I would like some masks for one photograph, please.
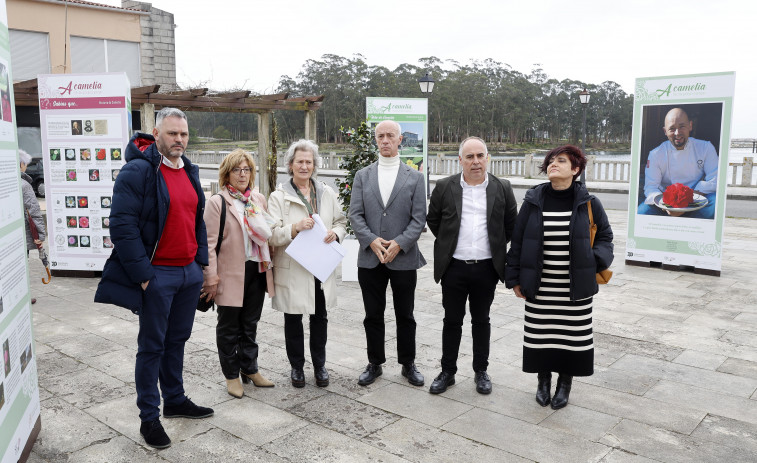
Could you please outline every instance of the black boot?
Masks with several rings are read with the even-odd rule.
[[[558,378],[557,383],[555,394],[552,400],[551,408],[556,410],[564,407],[568,404],[569,396],[572,384],[572,376],[560,374]]]
[[[542,372],[538,374],[538,383],[536,395],[536,400],[538,404],[544,407],[550,404],[551,396],[550,398],[551,388],[551,379],[552,375],[551,372]]]

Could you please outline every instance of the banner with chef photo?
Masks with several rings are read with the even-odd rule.
[[[642,78],[637,79],[634,95],[633,130],[631,152],[631,173],[629,189],[629,213],[626,250],[626,265],[659,265],[672,269],[692,267],[695,272],[716,275],[720,274],[721,266],[728,165],[735,76],[733,72]]]
[[[123,152],[131,133],[130,85],[125,73],[106,73],[102,74],[59,74],[38,76],[41,125],[51,269],[53,273],[62,270],[100,271],[113,248],[110,238],[109,219],[114,181],[124,163]]]

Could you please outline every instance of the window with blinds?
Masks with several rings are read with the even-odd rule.
[[[70,40],[71,46],[71,64],[73,73],[114,72],[125,72],[132,86],[141,86],[140,73],[140,58],[139,43],[131,42],[83,37],[71,36]]]
[[[13,69],[13,79],[16,81],[36,79],[38,74],[49,74],[51,71],[50,65],[49,42],[49,37],[47,33],[26,31],[9,29],[11,58]]]

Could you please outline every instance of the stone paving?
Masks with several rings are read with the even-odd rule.
[[[289,367],[284,348],[283,317],[266,302],[258,334],[261,370],[277,387],[262,390],[246,384],[243,400],[227,395],[215,348],[215,313],[199,313],[186,352],[184,380],[188,395],[197,403],[214,407],[216,415],[204,420],[162,419],[174,445],[160,452],[147,447],[140,436],[133,375],[138,318],[125,309],[92,303],[96,279],[56,278],[48,286],[40,284],[41,266],[35,257],[30,258],[36,348],[43,426],[29,462],[356,462],[367,461],[394,462],[584,462],[730,462],[757,461],[757,220],[725,219],[725,249],[721,278],[623,265],[626,213],[608,210],[616,238],[615,278],[595,298],[596,373],[592,377],[576,378],[568,407],[558,411],[540,407],[534,400],[536,377],[521,372],[523,304],[500,284],[491,314],[492,330],[490,368],[494,392],[486,397],[474,392],[470,330],[464,330],[456,385],[440,396],[428,394],[428,387],[440,368],[442,318],[440,287],[433,282],[431,264],[420,270],[416,297],[417,365],[426,378],[425,387],[413,387],[402,378],[396,360],[393,314],[387,311],[387,363],[382,377],[369,387],[357,386],[357,378],[366,363],[361,294],[357,283],[339,283],[339,305],[329,312],[328,366],[332,382],[326,389],[315,386],[310,363],[306,365],[307,387],[295,390],[288,381]],[[425,233],[420,242],[424,255],[431,261],[433,237]]]

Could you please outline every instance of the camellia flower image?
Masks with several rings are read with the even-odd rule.
[[[84,216],[80,217],[79,218],[79,227],[82,228],[89,228],[89,221],[88,217]]]
[[[663,202],[670,207],[679,208],[683,208],[689,206],[689,204],[693,202],[694,191],[689,187],[680,183],[675,183],[666,188],[665,192],[663,194]]]
[[[88,198],[85,196],[79,197],[78,204],[80,208],[84,208],[88,207]]]
[[[67,181],[76,181],[77,179],[76,170],[75,170],[72,169],[67,171]]]
[[[106,150],[101,148],[100,149],[96,149],[96,159],[99,160],[105,160],[106,158]]]

